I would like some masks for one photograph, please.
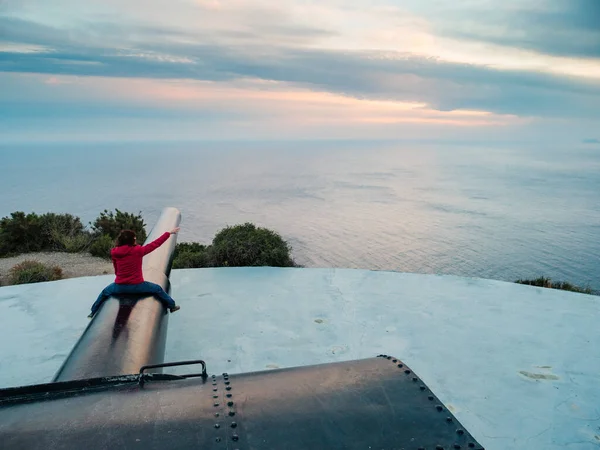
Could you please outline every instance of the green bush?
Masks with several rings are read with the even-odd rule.
[[[84,227],[79,218],[69,214],[63,214],[47,213],[39,216],[44,249],[61,251],[65,250],[65,242],[70,238],[77,238],[84,235]]]
[[[70,214],[62,214],[46,213],[40,217],[44,239],[44,249],[56,251],[64,251],[72,253],[81,252],[87,250],[93,239],[92,234],[85,229],[80,219]]]
[[[11,216],[0,219],[0,256],[7,256],[20,253],[40,251],[44,246],[44,238],[42,232],[42,226],[39,215],[33,213],[27,214],[19,211],[11,213]]]
[[[173,256],[176,257],[183,253],[194,253],[203,252],[207,251],[208,246],[195,242],[182,242],[177,244],[175,248]]]
[[[251,266],[295,267],[295,264],[290,255],[291,249],[287,242],[276,232],[263,228],[257,227],[251,223],[227,227],[222,230],[214,237],[210,252],[213,266],[217,267],[230,266],[228,267]]]
[[[71,253],[80,253],[89,250],[94,238],[92,234],[88,232],[84,232],[79,234],[73,235],[55,235],[54,240],[56,246],[56,250]]]
[[[173,269],[188,268],[251,266],[298,267],[290,256],[291,248],[276,232],[263,228],[258,228],[250,223],[224,228],[214,238],[212,244],[207,246],[197,243],[178,243],[175,249],[173,264]]]
[[[141,212],[136,215],[115,209],[115,214],[111,211],[105,210],[99,215],[91,225],[92,230],[98,235],[107,235],[114,240],[117,238],[121,230],[128,229],[134,231],[137,237],[137,242],[141,243],[145,242],[147,235],[145,229],[145,224],[141,215]]]
[[[210,267],[211,263],[210,260],[209,247],[198,243],[193,242],[191,243],[183,242],[176,245],[173,257],[173,263],[172,267],[175,269],[188,268],[195,268]]]
[[[80,219],[70,214],[47,213],[40,216],[35,213],[26,214],[22,212],[13,212],[11,216],[0,219],[0,256],[40,251],[84,251],[91,239],[89,232],[85,231]]]
[[[206,251],[194,252],[183,252],[174,258],[172,267],[175,269],[192,268],[203,268],[212,266],[210,253]]]
[[[12,267],[9,272],[9,284],[24,284],[58,280],[62,278],[62,269],[57,266],[48,266],[34,260],[27,260]]]
[[[589,287],[583,288],[572,284],[568,282],[554,282],[550,279],[542,276],[535,279],[520,279],[515,281],[515,283],[534,286],[541,287],[563,290],[593,295],[594,294],[593,290]]]
[[[115,244],[115,240],[111,236],[103,234],[94,238],[94,239],[89,247],[89,251],[92,256],[94,256],[111,259],[110,253]]]

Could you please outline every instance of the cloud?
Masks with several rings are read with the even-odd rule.
[[[92,46],[82,34],[73,39],[69,32],[17,19],[0,18],[0,26],[12,40],[35,46],[44,46],[51,50],[31,52],[6,51],[0,54],[0,71],[107,77],[136,77],[222,81],[250,78],[284,82],[359,98],[415,102],[423,102],[439,110],[469,109],[530,116],[567,117],[600,117],[600,82],[525,71],[508,71],[470,64],[453,63],[406,53],[373,51],[347,51],[332,49],[298,47],[278,42],[259,45],[233,45],[216,42],[197,43],[191,36],[165,28],[152,31],[162,38],[154,41],[131,42],[113,26],[110,35],[114,43],[110,46],[101,46],[105,41],[95,41]],[[127,32],[138,35],[149,31],[145,27]],[[178,40],[161,39],[174,34]]]
[[[600,139],[594,138],[587,138],[582,140],[582,143],[587,144],[600,144]]]
[[[591,58],[600,58],[600,2],[596,0],[547,0],[534,3],[523,1],[509,1],[509,7],[499,8],[497,4],[481,3],[476,6],[465,6],[462,2],[454,9],[443,14],[444,20],[435,21],[438,31],[445,35],[468,40],[484,41],[499,45],[530,50],[550,55]]]

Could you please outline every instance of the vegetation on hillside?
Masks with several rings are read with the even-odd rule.
[[[26,253],[44,251],[89,252],[93,255],[110,258],[110,250],[114,245],[115,240],[122,229],[132,229],[137,233],[139,242],[143,242],[146,238],[145,224],[140,213],[136,214],[124,212],[117,209],[113,212],[105,210],[91,223],[89,229],[84,226],[79,218],[70,214],[64,214],[48,213],[40,215],[35,213],[13,212],[10,216],[0,219],[0,257],[6,257]]]
[[[140,213],[134,214],[117,210],[113,211],[105,210],[86,228],[79,218],[70,214],[47,213],[42,215],[34,213],[14,212],[10,216],[0,219],[0,258],[26,253],[45,251],[74,252],[88,252],[94,256],[110,258],[110,250],[114,247],[116,238],[122,229],[130,229],[135,231],[140,243],[147,239],[146,226]],[[297,267],[291,256],[291,247],[279,234],[269,229],[258,227],[250,222],[224,228],[216,234],[211,244],[206,245],[195,242],[185,242],[177,244],[174,254],[173,268],[235,267],[252,266]],[[17,269],[25,274],[18,280],[27,279],[44,281],[52,277],[38,266],[26,265]]]
[[[534,279],[520,279],[515,281],[516,283],[521,284],[534,286],[555,289],[587,294],[594,295],[594,291],[589,287],[583,288],[572,284],[568,282],[558,281],[553,282],[550,278],[542,277]]]
[[[115,209],[115,211],[103,210],[94,221],[89,223],[89,228],[84,226],[79,217],[68,214],[47,213],[40,215],[34,213],[14,212],[9,216],[0,219],[0,258],[26,253],[44,251],[75,252],[88,252],[95,256],[110,258],[110,252],[120,231],[124,229],[130,229],[136,232],[139,242],[144,242],[147,237],[144,221],[140,213],[136,214],[125,212]],[[185,242],[177,244],[174,254],[173,268],[235,267],[250,266],[298,267],[292,258],[290,245],[276,232],[265,228],[257,227],[252,222],[226,227],[217,233],[210,244],[206,245],[195,242]],[[61,268],[45,266],[37,261],[26,261],[12,268],[9,276],[14,284],[60,279],[62,274]],[[598,294],[588,287],[580,287],[564,281],[554,282],[545,276],[534,279],[518,279],[516,283],[588,294]]]

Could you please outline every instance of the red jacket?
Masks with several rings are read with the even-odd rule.
[[[142,270],[142,257],[153,251],[167,241],[170,236],[170,232],[166,232],[149,244],[142,246],[138,245],[134,246],[125,245],[113,248],[111,254],[116,276],[115,283],[120,284],[138,284],[144,282]]]

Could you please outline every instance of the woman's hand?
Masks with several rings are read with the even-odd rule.
[[[180,231],[180,227],[177,227],[173,229],[170,232],[170,234],[175,234],[179,232]]]

